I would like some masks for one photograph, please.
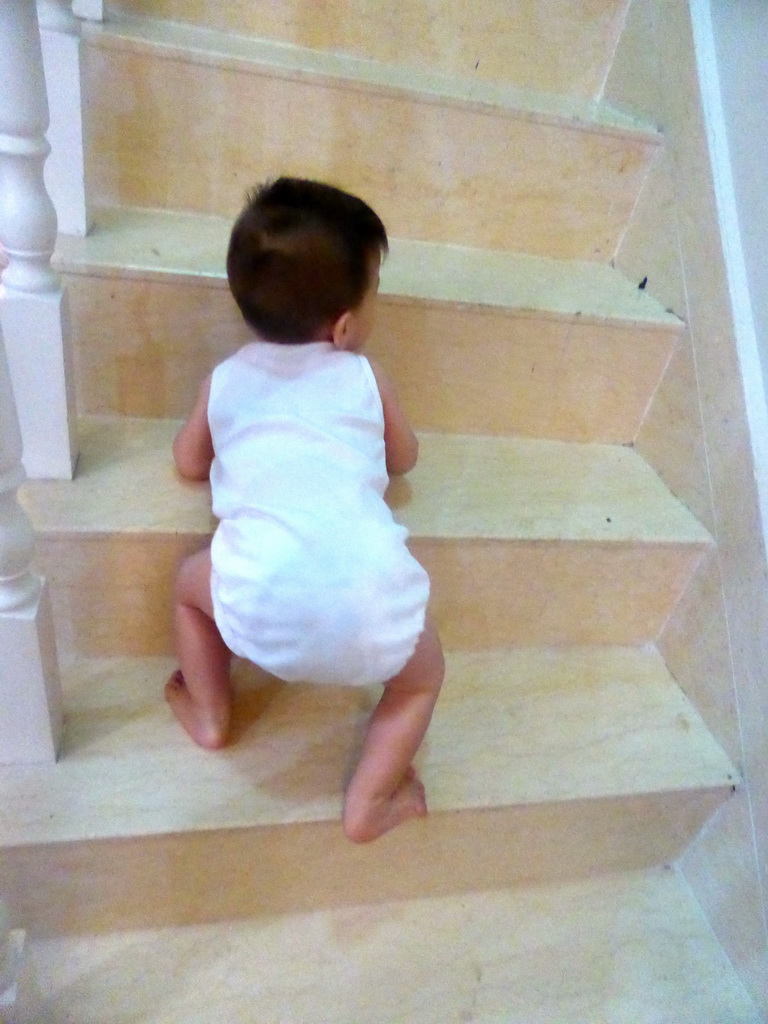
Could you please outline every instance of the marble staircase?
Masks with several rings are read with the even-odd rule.
[[[632,447],[682,330],[680,320],[611,264],[663,137],[652,127],[597,102],[627,5],[611,0],[573,7],[552,32],[520,13],[520,33],[507,45],[505,4],[492,0],[470,18],[456,5],[398,4],[398,22],[365,0],[279,4],[120,0],[104,23],[84,29],[88,172],[96,226],[87,239],[60,238],[55,259],[70,294],[82,453],[73,483],[29,482],[20,496],[37,529],[40,566],[51,582],[66,695],[66,746],[57,766],[0,769],[0,871],[16,922],[30,931],[41,1022],[279,1021],[288,1024],[620,1024],[759,1024],[759,1017],[674,866],[678,857],[740,782],[737,771],[669,672],[655,645],[662,628],[714,544],[708,533]],[[433,605],[447,651],[447,683],[419,761],[432,812],[367,848],[349,845],[339,827],[341,795],[375,692],[287,686],[239,664],[234,742],[214,755],[193,747],[162,702],[162,685],[173,666],[168,595],[177,559],[200,546],[212,529],[208,488],[176,477],[169,443],[202,375],[246,336],[226,289],[222,265],[229,225],[247,186],[280,172],[322,177],[360,193],[379,210],[392,236],[372,352],[390,367],[421,440],[420,465],[390,486],[389,499],[433,581]]]

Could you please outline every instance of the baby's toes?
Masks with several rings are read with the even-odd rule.
[[[173,690],[175,691],[186,688],[184,677],[180,669],[176,669],[172,674],[167,681],[165,685],[166,691]]]
[[[397,809],[397,813],[402,815],[404,819],[408,817],[422,817],[428,813],[427,809],[425,787],[412,770],[406,776],[400,788],[393,798],[393,804]]]
[[[424,785],[418,778],[414,778],[411,783],[412,789],[412,797],[413,805],[417,815],[424,816],[428,813],[427,809],[426,794]]]

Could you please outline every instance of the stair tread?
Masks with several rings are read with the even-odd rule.
[[[162,685],[175,665],[170,658],[86,660],[74,664],[64,673],[66,726],[64,750],[59,764],[0,769],[0,844],[6,845],[334,820],[339,817],[341,794],[350,756],[381,689],[282,685],[242,662],[237,665],[239,685],[232,745],[214,754],[198,749],[181,730],[162,700]],[[433,813],[680,791],[729,790],[736,782],[736,770],[667,671],[657,651],[628,648],[526,649],[447,653],[447,681],[419,761]]]
[[[681,320],[607,264],[583,261],[569,261],[453,245],[394,238],[382,269],[381,300],[406,299],[429,303],[500,308],[587,319],[612,320],[631,325],[680,330]],[[209,215],[131,208],[108,207],[95,211],[93,231],[85,238],[60,235],[53,260],[60,272],[162,278],[166,280],[195,278],[201,282],[225,287],[225,257],[232,220]]]
[[[636,135],[653,142],[661,141],[657,126],[602,103],[577,96],[567,96],[516,87],[510,84],[437,72],[424,67],[404,66],[267,39],[221,31],[217,29],[154,19],[125,17],[113,19],[103,24],[86,23],[83,34],[88,42],[103,48],[126,48],[136,52],[155,52],[173,58],[294,78],[308,78],[318,83],[344,83],[354,88],[385,92],[407,93],[426,102],[451,103],[487,111],[534,118],[585,130]]]
[[[289,914],[183,928],[136,931],[34,942],[31,947],[48,1024],[76,1020],[83,1024],[127,1024],[139,1019],[147,1024],[181,1024],[193,1020],[299,1020],[306,1024],[391,1024],[394,1020],[433,1024],[462,1020],[485,1024],[524,1020],[528,1024],[623,1024],[727,1022],[731,1024],[760,1024],[761,1019],[683,880],[674,871],[657,869],[567,883]]]
[[[419,463],[407,477],[393,479],[387,496],[397,518],[413,535],[448,539],[559,540],[611,543],[676,543],[707,546],[712,542],[707,530],[670,493],[644,460],[630,447],[466,435],[422,434]],[[75,482],[27,481],[19,495],[38,533],[60,536],[88,533],[210,533],[213,529],[209,485],[180,480],[172,464],[171,445],[178,421],[88,417],[80,421],[81,452]]]

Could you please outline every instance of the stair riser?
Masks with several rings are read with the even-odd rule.
[[[87,173],[96,201],[148,207],[167,207],[232,216],[240,209],[245,191],[256,182],[284,173],[328,179],[364,196],[378,210],[392,235],[569,258],[606,261],[614,255],[657,147],[655,142],[619,134],[581,130],[566,121],[556,124],[414,99],[412,95],[388,95],[337,84],[294,80],[120,50],[104,51],[90,47],[85,78],[90,145]]]
[[[412,538],[411,548],[432,579],[432,603],[446,648],[470,650],[517,645],[635,645],[655,640],[703,553],[696,545],[637,545]],[[51,585],[61,651],[86,656],[171,654],[170,598],[175,567],[182,556],[201,547],[201,535],[146,535],[55,540],[43,537],[39,542],[40,565]]]
[[[723,800],[727,791],[713,790],[664,794],[434,815],[424,822],[412,823],[371,846],[358,848],[346,841],[337,822],[12,848],[0,851],[0,872],[14,919],[36,935],[71,934],[185,925],[283,913],[493,889],[518,883],[580,877],[600,871],[631,870],[673,860]]]
[[[677,337],[676,330],[631,327],[616,323],[503,311],[382,296],[378,309],[376,330],[368,348],[395,376],[405,409],[417,430],[509,434],[574,441],[631,442],[635,437]],[[212,366],[250,338],[225,286],[69,274],[63,276],[69,291],[76,359],[79,409],[86,413],[181,418],[190,411],[199,383]]]
[[[340,51],[382,61],[432,67],[448,73],[509,82],[524,87],[569,95],[596,96],[608,71],[625,5],[623,0],[602,0],[567,4],[537,2],[535,14],[529,11],[530,4],[510,4],[508,0],[484,0],[482,6],[409,0],[387,7],[373,0],[333,0],[319,4],[290,0],[269,4],[238,0],[224,4],[213,0],[122,0],[109,6],[127,14],[162,18],[275,39],[307,47]]]

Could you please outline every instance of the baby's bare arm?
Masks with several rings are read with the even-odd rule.
[[[173,444],[173,454],[177,469],[183,477],[193,480],[208,480],[214,453],[207,413],[211,379],[209,375],[202,385],[192,412],[184,425],[177,434]]]
[[[387,373],[376,363],[370,361],[377,383],[382,402],[384,415],[384,433],[387,471],[391,474],[400,474],[409,472],[415,465],[418,457],[419,447],[418,440],[400,404],[394,383]]]

